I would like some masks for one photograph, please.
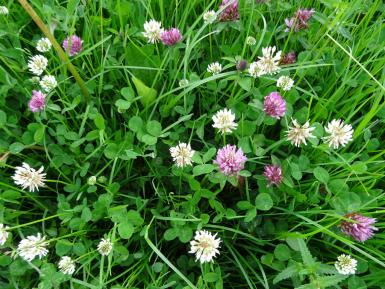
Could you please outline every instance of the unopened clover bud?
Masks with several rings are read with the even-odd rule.
[[[89,177],[87,182],[88,184],[88,185],[92,186],[96,184],[96,180],[97,182],[96,176],[93,176]]]

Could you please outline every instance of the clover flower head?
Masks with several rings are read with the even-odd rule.
[[[214,161],[215,164],[219,165],[219,169],[224,175],[229,176],[237,175],[244,167],[247,158],[244,154],[241,148],[237,149],[236,145],[226,145],[226,146],[218,150],[216,158]]]
[[[97,247],[98,252],[103,256],[106,256],[110,254],[113,248],[113,245],[109,238],[106,239],[102,238],[99,243]]]
[[[60,271],[64,274],[68,275],[72,275],[75,271],[76,266],[75,265],[75,261],[70,258],[72,257],[66,256],[62,256],[58,264],[58,267]]]
[[[51,75],[47,75],[43,76],[39,83],[42,88],[45,92],[49,92],[55,88],[56,88],[57,84],[57,82],[55,76]]]
[[[46,102],[46,95],[44,94],[40,91],[33,90],[31,99],[30,100],[28,104],[30,111],[36,113],[34,112],[38,112],[44,110]]]
[[[217,19],[217,15],[215,11],[213,10],[212,10],[205,12],[203,15],[203,19],[206,24],[210,24],[214,23]]]
[[[154,44],[160,41],[161,40],[161,36],[164,31],[164,30],[161,26],[161,22],[159,22],[153,19],[150,20],[145,22],[144,25],[144,32],[142,32],[143,36],[148,39],[148,43],[150,43]]]
[[[286,102],[281,95],[277,92],[272,92],[264,98],[264,109],[265,113],[274,118],[278,119],[282,118],[285,114],[286,110]]]
[[[78,36],[77,35],[73,35],[65,38],[62,44],[63,49],[71,56],[74,56],[80,53],[83,49],[82,45],[83,43],[82,39]]]
[[[285,23],[287,27],[285,31],[286,32],[288,32],[293,29],[296,32],[308,28],[308,22],[312,16],[315,12],[315,10],[313,9],[298,9],[295,14],[294,16],[289,19],[287,18],[285,19]]]
[[[48,64],[48,62],[47,58],[41,55],[37,55],[30,57],[30,58],[28,62],[28,67],[31,73],[39,76],[43,73],[46,68]]]
[[[235,114],[233,114],[231,110],[225,108],[225,109],[219,111],[212,117],[213,123],[214,121],[213,127],[219,129],[219,130],[222,134],[229,133],[236,129],[237,125],[235,121]]]
[[[35,190],[39,190],[39,187],[43,187],[45,181],[46,173],[43,173],[44,168],[43,166],[38,170],[36,170],[28,165],[27,163],[23,163],[22,166],[17,166],[14,174],[12,177],[13,181],[14,179],[15,184],[21,186],[23,190],[24,189],[28,188],[29,192],[34,192]]]
[[[350,124],[345,124],[343,120],[339,119],[338,120],[334,119],[330,122],[329,122],[325,128],[326,133],[328,134],[327,136],[323,138],[325,142],[330,146],[328,147],[332,147],[337,150],[340,146],[345,147],[349,142],[353,140],[353,134],[354,130]]]
[[[9,13],[9,11],[7,7],[5,6],[0,6],[0,15],[8,15]]]
[[[256,43],[256,39],[254,37],[250,36],[249,35],[246,39],[246,44],[250,46],[254,46]]]
[[[37,43],[36,48],[39,52],[43,52],[41,53],[47,52],[51,49],[52,45],[49,39],[47,38],[40,38]]]
[[[197,262],[199,259],[200,263],[211,262],[215,258],[217,254],[220,254],[219,250],[221,240],[211,233],[205,230],[196,231],[194,238],[190,243],[191,249],[189,253],[195,254]]]
[[[179,87],[184,87],[188,85],[189,84],[189,80],[187,79],[181,79],[179,82]]]
[[[208,72],[213,74],[214,75],[219,74],[222,70],[222,66],[219,62],[215,62],[210,64],[209,64],[207,68],[207,70]]]
[[[192,150],[190,144],[182,143],[180,143],[174,147],[170,147],[170,153],[177,167],[184,167],[190,165],[192,165],[192,158],[195,152],[196,151]]]
[[[288,126],[287,136],[287,140],[289,140],[293,145],[298,147],[302,144],[306,145],[307,143],[306,141],[310,138],[315,138],[315,137],[312,133],[312,131],[316,128],[314,127],[310,127],[309,121],[307,121],[304,125],[300,125],[295,119],[292,119],[292,126]]]
[[[262,56],[258,57],[259,58],[258,62],[261,68],[264,72],[266,74],[273,74],[277,73],[280,69],[279,64],[281,57],[282,51],[275,51],[277,50],[276,46],[271,46],[273,47],[268,47],[262,48]]]
[[[228,21],[235,21],[239,19],[240,17],[239,11],[238,8],[238,0],[223,0],[220,6],[219,7],[220,9],[224,7],[226,7],[220,14],[219,19],[221,22]]]
[[[282,76],[278,78],[277,83],[277,87],[281,88],[285,91],[290,91],[294,84],[294,80],[292,79],[288,76]]]
[[[263,68],[260,64],[259,62],[252,62],[249,67],[249,69],[248,71],[251,77],[256,78],[261,76],[265,74],[265,72]]]
[[[364,216],[357,213],[350,213],[344,216],[348,220],[343,220],[340,225],[341,231],[347,235],[351,236],[351,237],[360,242],[364,242],[374,236],[374,232],[379,229],[372,225],[376,223],[376,219]]]
[[[264,168],[264,175],[269,183],[269,185],[280,185],[283,179],[282,170],[280,166],[278,165],[266,165]]]
[[[172,28],[168,30],[164,30],[160,37],[163,44],[168,46],[172,46],[176,44],[182,40],[182,36],[178,28]]]
[[[17,252],[20,256],[22,258],[27,261],[31,261],[37,256],[41,259],[48,254],[48,248],[47,250],[48,243],[49,242],[45,241],[45,235],[43,238],[39,232],[36,236],[32,235],[25,238],[25,239],[21,240],[17,248]]]
[[[0,223],[0,246],[4,245],[8,238],[9,234],[7,230],[10,228],[8,226],[4,226],[4,224]]]
[[[296,61],[296,53],[294,51],[290,51],[289,53],[283,55],[282,59],[280,60],[280,64],[285,65],[290,64],[294,64]]]
[[[357,260],[353,259],[350,255],[341,254],[343,255],[341,255],[337,257],[337,261],[335,263],[335,267],[340,274],[345,275],[355,274],[357,267]]]

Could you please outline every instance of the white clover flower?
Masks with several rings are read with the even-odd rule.
[[[266,74],[272,74],[276,73],[280,70],[279,63],[279,62],[281,58],[282,51],[279,51],[275,54],[276,48],[275,46],[271,47],[268,47],[262,48],[263,57],[257,57],[259,58],[258,62],[260,66]]]
[[[75,271],[76,266],[75,265],[75,261],[73,260],[68,256],[62,256],[58,264],[58,267],[61,272],[68,275],[72,275]]]
[[[294,84],[294,80],[287,76],[282,76],[280,77],[279,77],[276,84],[277,84],[277,87],[279,87],[283,89],[284,91],[288,91],[292,88]]]
[[[256,43],[256,39],[254,37],[250,36],[249,35],[246,39],[246,44],[250,46],[254,46]]]
[[[292,144],[298,147],[302,144],[303,144],[307,145],[306,140],[310,138],[315,138],[315,137],[312,133],[312,131],[316,128],[314,127],[310,127],[309,125],[309,121],[308,121],[302,126],[294,119],[292,119],[293,127],[289,126],[288,128],[287,135],[287,140],[291,142],[291,144]]]
[[[350,255],[348,255],[343,254],[338,257],[337,256],[337,261],[335,263],[335,268],[337,269],[338,273],[345,275],[355,274],[357,265],[357,260],[353,259]]]
[[[8,238],[9,234],[6,230],[10,228],[8,226],[4,226],[4,224],[0,223],[0,246],[4,245]]]
[[[149,43],[155,44],[156,43],[161,39],[161,36],[165,29],[161,28],[161,22],[159,22],[155,20],[151,20],[144,23],[144,32],[142,32],[143,36],[147,38]]]
[[[204,13],[203,15],[203,19],[206,24],[210,24],[214,23],[217,19],[217,15],[215,11],[214,10],[210,10],[210,11]]]
[[[7,7],[5,6],[0,6],[0,15],[8,15],[9,13],[9,11]]]
[[[52,45],[49,39],[47,38],[41,38],[37,43],[36,48],[39,52],[43,52],[41,53],[47,52],[51,49]]]
[[[28,188],[30,192],[34,192],[36,188],[37,192],[39,189],[39,187],[43,187],[44,185],[46,173],[42,173],[45,167],[41,166],[39,170],[36,171],[35,169],[30,167],[27,163],[23,163],[22,166],[17,166],[15,172],[12,178],[14,180],[15,184],[21,186],[23,190],[24,189]]]
[[[48,62],[47,58],[41,55],[36,55],[32,57],[31,57],[28,62],[28,65],[30,72],[34,74],[39,76],[43,73],[46,68],[48,64]]]
[[[323,138],[325,142],[330,146],[328,147],[334,147],[332,148],[337,149],[341,146],[343,147],[353,139],[352,135],[354,131],[351,125],[347,124],[345,124],[340,118],[339,120],[333,119],[325,128],[325,130],[329,135]]]
[[[178,167],[184,167],[192,164],[192,158],[195,152],[196,151],[192,150],[190,144],[183,143],[179,143],[177,146],[173,147],[170,148],[170,153],[173,159],[173,160]]]
[[[189,84],[189,80],[187,79],[181,79],[179,82],[179,87],[184,87],[188,85]]]
[[[17,248],[17,252],[23,259],[27,261],[31,261],[37,256],[41,259],[48,254],[48,250],[46,247],[48,246],[48,242],[45,241],[45,237],[41,237],[41,233],[39,233],[35,236],[33,235],[29,236],[25,239],[21,240]]]
[[[248,72],[249,72],[250,76],[256,78],[265,74],[265,72],[258,62],[252,62],[250,65]]]
[[[207,70],[208,72],[213,74],[214,75],[219,74],[222,70],[222,66],[219,62],[215,62],[210,64],[209,64],[207,68]]]
[[[214,122],[213,126],[214,128],[218,128],[219,130],[222,134],[226,133],[230,133],[238,127],[237,123],[235,123],[235,114],[233,114],[231,110],[227,109],[225,109],[218,111],[212,118],[213,122]]]
[[[196,257],[196,261],[200,260],[200,263],[211,262],[216,255],[220,253],[218,249],[221,241],[220,238],[216,238],[217,233],[214,235],[209,232],[204,230],[200,230],[195,232],[194,240],[190,241],[191,249],[189,252],[195,254]]]
[[[87,183],[88,185],[92,186],[96,184],[97,180],[96,176],[92,176],[88,178]]]
[[[97,247],[98,252],[102,255],[105,256],[109,255],[112,250],[113,246],[112,241],[111,243],[110,239],[106,239],[102,238]]]
[[[40,85],[44,91],[48,92],[52,90],[57,86],[57,82],[55,76],[50,75],[47,75],[43,76],[39,83],[40,83]]]

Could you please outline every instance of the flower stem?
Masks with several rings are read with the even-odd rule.
[[[30,222],[19,225],[14,226],[6,230],[9,230],[7,231],[17,229],[22,227],[29,226],[33,224],[34,224],[46,221],[47,220],[58,217],[64,214],[57,214],[52,216],[51,216],[43,218],[44,219],[41,219]]]
[[[86,102],[90,101],[90,97],[86,86],[83,80],[77,71],[74,65],[71,63],[69,58],[48,28],[29,3],[25,0],[18,0],[21,5],[24,9],[31,17],[43,33],[50,41],[58,54],[59,58],[66,64],[67,68],[71,73],[79,86],[82,93]]]

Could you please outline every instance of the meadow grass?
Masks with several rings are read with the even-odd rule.
[[[46,109],[39,113],[28,112],[28,101],[34,86],[27,68],[28,58],[36,54],[35,43],[44,35],[17,1],[3,1],[10,11],[9,15],[0,15],[0,144],[2,167],[0,183],[0,221],[10,227],[11,236],[0,249],[0,288],[7,288],[235,288],[385,288],[384,221],[384,122],[385,118],[384,81],[385,4],[379,0],[268,1],[260,4],[253,0],[239,0],[240,21],[205,25],[202,14],[211,9],[217,10],[221,1],[197,0],[93,0],[46,1],[30,0],[30,4],[60,44],[67,35],[77,34],[83,39],[83,51],[70,59],[88,90],[83,92],[63,61],[53,49],[44,54],[49,60],[48,72],[57,78],[58,86],[50,95]],[[255,61],[262,48],[275,45],[285,53],[296,51],[297,63],[282,66],[281,73],[294,79],[296,88],[284,94],[287,104],[286,116],[279,121],[266,117],[261,109],[264,96],[275,90],[276,75],[265,75],[255,79],[236,70],[237,60]],[[249,158],[241,180],[227,179],[212,164],[217,150],[225,144],[236,144]],[[363,243],[342,234],[339,225],[349,211],[377,218],[378,231],[373,238]],[[221,239],[220,255],[211,263],[200,264],[189,251],[194,232],[202,228],[218,235]],[[157,19],[165,28],[178,27],[184,40],[174,47],[148,43],[142,35],[143,25],[148,19]],[[333,119],[342,119],[354,127],[354,140],[345,148],[333,150],[320,140],[324,135],[323,126]],[[46,186],[37,192],[20,189],[11,179],[15,168],[25,161],[37,169],[42,165],[47,175]],[[38,232],[48,237],[50,251],[45,258],[27,262],[16,256],[17,243],[22,239]],[[306,147],[296,148],[286,141],[285,131],[292,118],[311,123],[319,140],[311,140]],[[238,126],[236,132],[223,138],[212,126],[212,116],[222,108],[231,108],[236,114]],[[189,143],[196,152],[193,157],[194,165],[182,169],[175,166],[168,150],[180,141]],[[307,30],[285,32],[285,18],[290,18],[298,8],[316,9]],[[358,261],[357,273],[348,277],[335,272],[334,263],[340,254],[348,254]],[[263,174],[263,165],[278,162],[283,168],[284,180],[281,186],[268,186]],[[57,268],[60,256],[72,256],[76,261],[76,272],[71,276],[61,274]],[[112,254],[101,257],[96,249],[100,239],[109,237],[114,245]],[[207,65],[216,61],[223,65],[223,71],[215,76],[206,72]],[[248,35],[257,38],[254,46],[246,45]],[[190,82],[182,88],[178,84],[183,78]],[[88,182],[90,176],[97,176],[96,185]]]

